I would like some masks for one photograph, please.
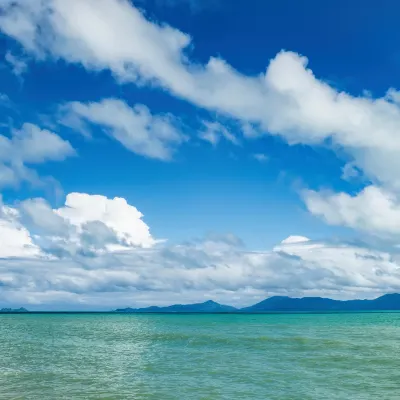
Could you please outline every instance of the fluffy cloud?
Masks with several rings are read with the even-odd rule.
[[[328,223],[334,225],[341,225],[376,235],[382,236],[386,238],[393,238],[398,239],[400,236],[400,202],[397,196],[391,192],[375,186],[368,186],[359,193],[353,196],[346,193],[337,193],[308,191],[304,192],[304,198],[307,206],[310,212],[322,218]]]
[[[334,283],[331,289],[336,290],[338,295],[341,293],[346,296],[346,291],[353,291],[353,293],[367,293],[381,290],[385,287],[384,291],[398,291],[400,280],[400,267],[398,255],[396,250],[392,248],[392,252],[385,252],[372,249],[365,247],[358,247],[346,244],[331,244],[306,240],[301,242],[291,241],[287,242],[275,247],[275,251],[294,257],[299,260],[310,268],[314,267],[315,275],[319,277],[321,287],[324,287],[324,283],[329,285]],[[325,274],[321,273],[325,270]]]
[[[66,198],[65,206],[57,209],[52,209],[44,199],[31,199],[20,202],[14,207],[7,206],[0,204],[0,257],[15,257],[22,258],[30,256],[35,256],[41,258],[61,258],[66,259],[80,256],[93,257],[103,254],[131,249],[151,247],[157,242],[151,235],[148,227],[142,219],[143,215],[134,207],[128,204],[125,199],[119,198],[109,199],[103,196],[78,193],[71,193]]]
[[[0,196],[0,259],[16,257],[35,257],[40,255],[40,250],[33,242],[27,229],[17,220],[18,212],[14,208],[6,206],[3,204]]]
[[[35,164],[50,161],[62,161],[76,153],[69,142],[62,139],[56,134],[47,130],[42,130],[36,125],[25,123],[20,130],[14,130],[12,139],[7,144],[3,141],[3,146],[9,151],[8,154],[10,158],[18,158],[26,163]],[[2,159],[6,159],[5,154],[4,153]]]
[[[72,102],[61,107],[62,119],[63,123],[83,132],[84,134],[89,132],[90,128],[87,124],[95,124],[101,127],[105,132],[118,141],[125,147],[132,152],[152,158],[164,160],[169,160],[172,156],[175,147],[184,141],[185,137],[179,130],[178,125],[178,121],[169,115],[162,115],[156,116],[151,114],[147,107],[140,105],[136,105],[132,108],[128,106],[125,102],[115,99],[106,99],[96,103],[90,103],[86,104],[77,102]]]
[[[103,196],[80,193],[72,193],[67,195],[64,208],[52,209],[44,199],[32,199],[21,202],[15,212],[19,218],[29,230],[35,243],[45,252],[58,257],[70,257],[79,254],[94,256],[104,252],[114,252],[138,247],[147,248],[153,246],[156,242],[151,235],[148,227],[142,219],[143,215],[134,207],[130,205],[122,198],[109,199]]]
[[[75,151],[69,142],[64,140],[56,134],[47,130],[43,130],[34,124],[25,123],[19,130],[14,129],[10,138],[0,134],[0,186],[14,185],[23,180],[33,182],[40,180],[35,171],[27,167],[26,165],[38,164],[50,161],[62,161],[71,156],[76,155]]]
[[[289,143],[319,144],[329,139],[335,146],[343,148],[356,164],[370,178],[395,187],[400,185],[398,174],[394,173],[399,167],[397,153],[400,147],[397,133],[400,127],[399,94],[391,88],[385,97],[376,99],[366,96],[355,97],[339,91],[320,80],[307,67],[308,59],[295,53],[282,51],[270,63],[265,73],[254,76],[246,76],[235,70],[224,59],[212,58],[204,65],[194,63],[190,60],[187,49],[191,44],[191,38],[186,34],[170,26],[150,21],[128,0],[71,0],[67,2],[60,0],[4,0],[3,11],[0,21],[0,30],[21,43],[28,52],[40,59],[50,57],[81,65],[90,70],[110,70],[119,81],[156,84],[199,106],[218,111],[243,121],[258,124],[269,133],[282,135]]]
[[[55,213],[62,217],[73,225],[81,228],[89,223],[97,222],[101,222],[106,226],[114,231],[119,241],[129,247],[136,246],[150,247],[156,242],[149,233],[149,228],[142,220],[143,214],[133,206],[129,205],[125,199],[121,198],[108,199],[104,196],[98,195],[91,195],[79,193],[72,193],[67,196],[65,206],[56,210]]]

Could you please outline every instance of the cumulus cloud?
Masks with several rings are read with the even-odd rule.
[[[157,241],[151,236],[149,228],[142,219],[143,215],[135,207],[130,205],[122,198],[109,199],[104,196],[81,193],[71,193],[66,196],[65,206],[53,210],[44,199],[31,199],[20,202],[17,207],[8,209],[13,210],[14,224],[22,224],[29,233],[29,239],[46,254],[60,258],[74,257],[79,254],[93,257],[103,253],[119,251],[135,248],[148,248],[153,246]]]
[[[177,120],[170,115],[152,115],[148,108],[143,105],[137,105],[130,107],[123,101],[116,99],[105,99],[100,102],[87,104],[76,102],[69,103],[61,107],[62,119],[63,123],[82,132],[87,135],[90,130],[89,124],[94,124],[99,126],[111,137],[115,139],[130,151],[150,158],[154,158],[162,160],[168,160],[172,157],[175,147],[186,140],[185,136],[180,132]]]
[[[400,185],[399,176],[393,172],[399,168],[397,153],[400,147],[397,133],[400,127],[399,95],[395,89],[389,89],[386,96],[375,99],[366,95],[356,97],[338,90],[317,78],[309,68],[307,58],[293,52],[281,51],[271,62],[265,71],[256,76],[247,76],[237,71],[223,59],[212,57],[205,66],[191,61],[187,50],[191,43],[190,36],[170,26],[150,21],[128,0],[69,0],[33,0],[28,2],[20,0],[4,0],[3,11],[0,21],[0,29],[20,43],[26,51],[40,59],[52,58],[82,65],[89,70],[110,70],[120,82],[147,83],[165,88],[175,95],[207,109],[218,111],[247,123],[259,125],[264,131],[282,136],[290,143],[320,144],[329,139],[336,146],[343,148],[360,169],[371,179],[396,187]]]
[[[341,225],[383,237],[398,239],[400,235],[400,202],[397,196],[391,192],[376,186],[368,186],[359,193],[354,196],[346,193],[336,193],[308,191],[304,192],[304,198],[309,211],[315,215],[321,217],[328,223],[334,225]]]
[[[70,193],[66,199],[65,206],[56,210],[55,213],[71,223],[73,225],[80,228],[90,223],[100,221],[106,226],[114,231],[119,241],[129,247],[136,246],[150,247],[156,243],[150,233],[149,228],[142,219],[143,215],[136,207],[129,205],[124,198],[120,198],[108,199],[107,197],[99,195],[91,195],[83,193]],[[101,229],[101,227],[92,225],[92,229]]]
[[[51,161],[62,161],[71,156],[76,155],[75,151],[69,142],[63,139],[55,133],[48,130],[43,130],[34,124],[24,123],[20,129],[13,129],[11,133],[11,138],[4,135],[0,135],[0,186],[9,186],[14,185],[21,181],[38,182],[39,178],[34,170],[26,165],[39,164]]]

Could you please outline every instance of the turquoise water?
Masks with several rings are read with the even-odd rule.
[[[319,399],[384,399],[400,399],[400,313],[365,313],[361,314],[202,315],[120,315],[104,314],[0,315],[0,399],[161,399],[228,399],[296,400]]]

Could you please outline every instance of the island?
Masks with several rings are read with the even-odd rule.
[[[0,309],[0,313],[28,313],[29,311],[25,308],[22,307],[17,309],[7,308],[2,308]]]

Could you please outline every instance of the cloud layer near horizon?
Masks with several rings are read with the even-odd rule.
[[[36,307],[61,307],[68,303],[68,307],[107,308],[127,305],[167,304],[176,301],[201,301],[209,298],[237,305],[251,304],[271,295],[322,295],[340,298],[373,297],[385,292],[400,290],[400,264],[395,249],[391,253],[345,244],[333,244],[311,241],[305,237],[295,236],[288,238],[273,249],[260,252],[247,251],[238,239],[232,235],[214,236],[181,244],[158,243],[150,234],[148,226],[143,222],[141,213],[123,199],[112,199],[74,192],[67,196],[65,206],[54,210],[42,199],[30,199],[12,207],[2,204],[0,222],[0,287],[0,302],[11,304],[24,304]]]

